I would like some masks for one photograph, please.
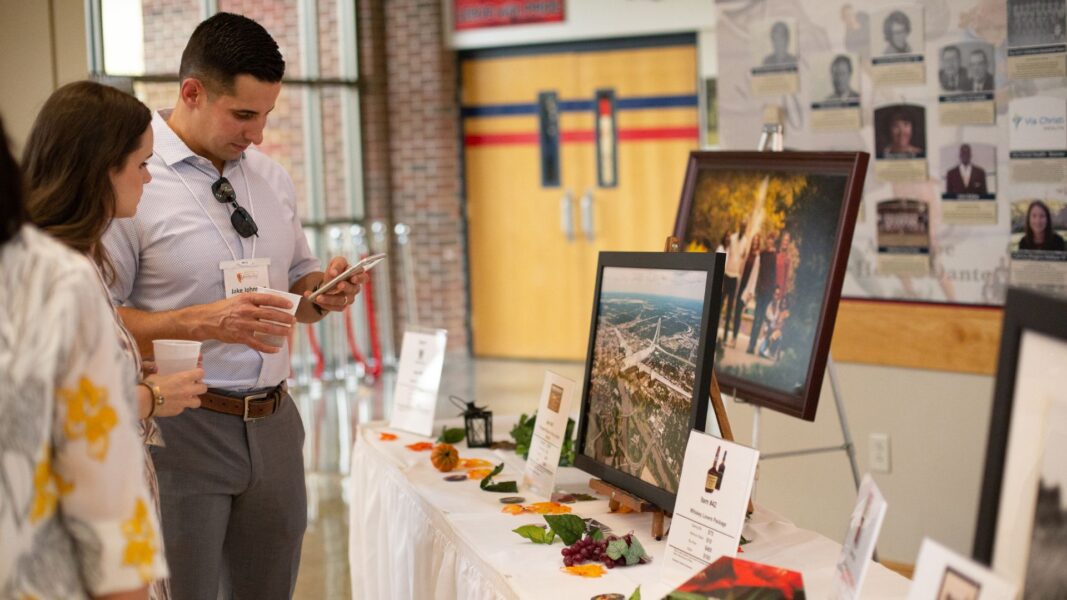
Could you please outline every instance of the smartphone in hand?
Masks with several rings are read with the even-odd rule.
[[[355,274],[369,270],[386,258],[386,253],[370,255],[351,265],[343,272],[326,283],[322,285],[309,296],[308,300],[313,301],[324,293],[329,291],[339,283],[346,280]]]

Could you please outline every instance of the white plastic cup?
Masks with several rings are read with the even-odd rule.
[[[294,315],[296,313],[302,296],[288,292],[260,287],[256,293],[263,293],[278,296],[290,300],[291,306],[288,310],[272,306],[264,307]],[[283,346],[287,338],[282,336],[276,336],[255,332],[254,337],[262,340],[271,345],[279,347]],[[280,325],[285,326],[284,324],[278,323],[274,323]]]
[[[160,340],[153,340],[154,356],[158,375],[167,375],[196,368],[200,353],[201,342],[185,340]]]

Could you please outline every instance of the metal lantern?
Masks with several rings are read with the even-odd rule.
[[[475,406],[473,402],[467,402],[465,410],[463,414],[465,425],[467,446],[471,448],[485,448],[490,447],[492,440],[492,412],[480,407]]]

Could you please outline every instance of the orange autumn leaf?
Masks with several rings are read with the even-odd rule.
[[[572,511],[571,507],[555,502],[538,502],[524,508],[530,512],[543,515],[547,514],[551,515],[566,514],[571,513]]]
[[[606,572],[605,566],[598,564],[584,564],[582,565],[576,565],[568,567],[562,567],[562,570],[573,575],[590,578],[597,578],[603,576]]]
[[[473,458],[460,459],[459,469],[469,469],[491,467],[492,463],[489,461],[483,459]]]
[[[397,439],[397,435],[390,433],[385,432],[381,432],[379,436],[380,441],[392,441]]]
[[[491,469],[476,469],[470,470],[467,474],[469,479],[478,480],[483,479],[489,475],[492,471]]]
[[[507,514],[515,515],[522,514],[528,511],[522,506],[520,505],[505,505],[500,511]]]
[[[405,446],[412,451],[425,451],[432,450],[434,444],[430,442],[419,442],[411,444]]]

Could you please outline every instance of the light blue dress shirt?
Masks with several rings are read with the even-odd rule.
[[[299,279],[321,268],[318,260],[311,252],[297,213],[296,189],[290,177],[279,164],[252,147],[240,159],[226,162],[223,173],[235,189],[238,204],[248,210],[258,225],[259,237],[241,238],[230,224],[231,205],[218,202],[210,188],[220,175],[210,161],[193,153],[165,121],[170,111],[153,114],[154,154],[148,164],[153,181],[146,185],[135,218],[114,220],[104,238],[105,247],[116,269],[116,281],[110,286],[114,303],[156,313],[225,299],[221,262],[237,259],[268,258],[270,287],[287,291]],[[226,344],[211,339],[202,345],[206,385],[229,390],[246,390],[275,386],[288,376],[289,364],[287,347],[274,354],[263,354],[241,344]]]

